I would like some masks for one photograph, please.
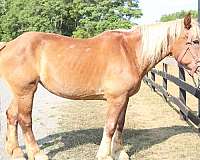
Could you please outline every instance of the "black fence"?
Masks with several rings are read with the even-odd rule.
[[[152,89],[154,91],[161,93],[165,99],[167,101],[174,104],[179,107],[180,111],[180,115],[181,114],[183,119],[188,121],[188,120],[192,122],[198,129],[200,132],[200,88],[196,87],[194,87],[186,82],[185,79],[185,72],[183,68],[184,67],[179,66],[176,61],[172,58],[166,58],[163,62],[162,60],[163,67],[162,71],[154,68],[144,77],[144,82],[146,82]],[[193,112],[186,103],[187,98],[186,96],[186,92],[187,92],[191,94],[195,97],[196,97],[198,101],[197,112]],[[176,97],[168,92],[168,81],[172,82],[179,87],[179,97]],[[168,73],[167,74],[168,66],[169,65],[176,65],[179,70],[179,77],[177,77]],[[156,75],[157,76],[161,76],[163,80],[162,84],[159,84],[155,82]]]

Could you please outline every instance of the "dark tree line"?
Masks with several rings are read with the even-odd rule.
[[[197,18],[198,16],[198,12],[193,10],[189,11],[187,11],[181,10],[183,11],[172,13],[173,14],[163,15],[160,20],[160,21],[165,22],[165,21],[169,21],[177,19],[181,19],[185,17],[184,16],[190,12],[193,18]]]

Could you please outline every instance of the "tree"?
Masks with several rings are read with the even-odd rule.
[[[161,22],[171,21],[172,20],[185,18],[183,17],[188,14],[190,12],[193,18],[197,18],[198,16],[198,12],[194,10],[188,11],[187,11],[181,10],[183,11],[173,13],[168,15],[163,15],[160,19]]]
[[[68,35],[70,35],[75,28],[72,23],[71,18],[68,12],[69,5],[65,5],[67,4],[62,0],[56,0],[58,1],[50,0],[14,0],[16,1],[10,0],[6,0],[6,3],[5,8],[6,12],[1,16],[0,23],[2,30],[3,34],[2,35],[3,40],[9,40],[14,38],[26,31],[34,31],[49,32],[53,32]]]
[[[3,15],[5,12],[5,2],[6,1],[2,0],[0,2],[0,15]],[[1,24],[0,27],[0,39],[2,39],[2,31],[3,33],[2,29]]]
[[[0,14],[2,15],[0,18],[0,37],[2,41],[6,41],[10,40],[27,31],[33,31],[52,32],[70,36],[81,37],[90,37],[95,35],[107,29],[124,28],[130,28],[132,25],[130,19],[139,18],[142,14],[139,8],[138,4],[138,0],[55,0],[14,0],[4,0],[0,2]]]
[[[77,37],[90,37],[102,32],[107,29],[124,28],[131,28],[133,24],[130,21],[131,18],[140,18],[142,14],[140,8],[139,10],[138,1],[136,0],[103,0],[99,1],[95,0],[87,0],[84,2],[81,0],[77,0],[75,4],[75,8],[78,7],[78,13],[81,18],[78,22],[78,24],[76,30],[72,33]]]

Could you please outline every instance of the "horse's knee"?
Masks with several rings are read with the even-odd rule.
[[[15,125],[16,125],[17,122],[17,118],[18,114],[12,110],[11,109],[7,109],[6,113],[8,124]]]
[[[22,130],[26,130],[26,129],[31,127],[32,125],[32,119],[30,114],[26,115],[22,114],[19,114],[18,117],[18,121],[20,125],[22,128]]]

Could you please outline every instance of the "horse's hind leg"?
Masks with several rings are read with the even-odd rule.
[[[7,111],[7,127],[6,144],[6,150],[8,153],[8,154],[12,155],[13,160],[14,159],[16,158],[20,160],[25,160],[24,155],[20,147],[19,148],[18,139],[17,129],[18,123],[17,119],[18,113],[18,108],[17,101],[14,99],[13,99]]]
[[[18,103],[18,119],[20,126],[21,126],[25,141],[26,148],[29,160],[48,160],[48,158],[45,154],[41,152],[37,143],[34,136],[32,129],[32,111],[33,99],[37,84],[32,84],[26,88],[28,88],[29,89],[23,94],[18,95],[17,101]]]

